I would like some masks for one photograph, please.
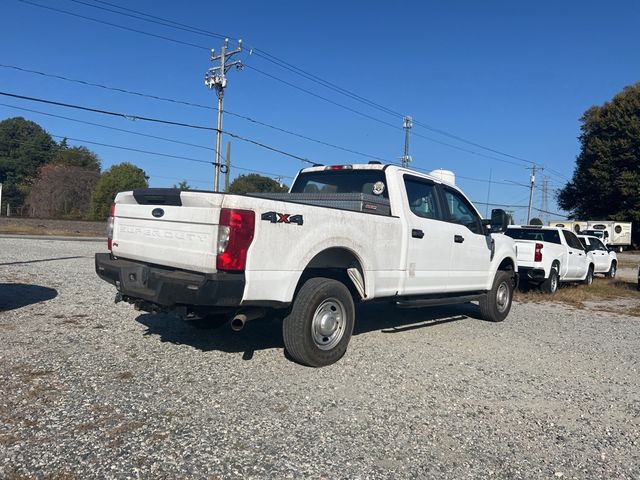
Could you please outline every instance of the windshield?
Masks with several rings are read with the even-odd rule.
[[[594,236],[601,239],[603,236],[603,231],[597,230],[586,230],[586,234]]]
[[[300,173],[291,189],[291,193],[361,193],[380,196],[383,198],[388,198],[388,192],[386,186],[385,176],[382,170],[343,169],[345,170],[330,170]]]
[[[504,234],[516,240],[521,240],[542,241],[552,243],[561,244],[559,233],[557,230],[546,230],[530,228],[508,228]]]

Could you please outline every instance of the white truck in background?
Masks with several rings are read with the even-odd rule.
[[[579,235],[588,235],[595,236],[601,240],[607,246],[613,248],[619,252],[632,245],[632,222],[609,221],[597,220],[582,221],[572,220],[553,220],[549,222],[549,226],[564,228],[568,229]]]
[[[356,302],[392,301],[399,307],[409,308],[477,301],[482,319],[501,322],[508,315],[518,277],[514,240],[498,233],[506,229],[508,217],[503,210],[493,210],[491,221],[482,219],[475,207],[455,185],[453,175],[442,171],[429,175],[396,166],[370,164],[358,165],[317,166],[300,171],[287,194],[242,195],[169,189],[144,189],[118,193],[110,215],[109,253],[95,254],[96,274],[117,287],[116,301],[127,301],[141,311],[173,313],[185,320],[231,321],[232,328],[240,330],[247,321],[272,313],[284,318],[282,326],[285,348],[294,360],[316,368],[336,362],[345,352],[354,327]]]
[[[585,248],[575,234],[567,229],[556,227],[533,226],[531,225],[521,226],[509,225],[504,234],[514,239],[516,243],[519,276],[522,282],[540,286],[542,291],[552,294],[556,292],[560,282],[572,282],[579,281],[589,285],[593,282],[594,266],[593,259],[587,255]]]

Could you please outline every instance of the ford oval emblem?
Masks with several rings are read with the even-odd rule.
[[[163,216],[165,212],[164,211],[164,210],[160,208],[156,208],[152,211],[152,214],[155,218],[159,218]]]

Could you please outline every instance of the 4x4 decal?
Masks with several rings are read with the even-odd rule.
[[[292,223],[301,226],[303,225],[303,215],[294,215],[283,213],[279,213],[272,211],[261,214],[261,220],[268,221],[272,223],[281,223],[290,224]]]

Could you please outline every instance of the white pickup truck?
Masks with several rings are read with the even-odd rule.
[[[355,301],[391,301],[406,308],[478,301],[482,318],[501,322],[508,314],[518,277],[514,240],[498,234],[508,226],[505,211],[493,210],[491,221],[483,220],[466,196],[455,186],[451,172],[439,171],[433,176],[390,165],[366,164],[362,165],[318,166],[301,170],[288,193],[241,195],[169,189],[145,189],[118,193],[111,211],[108,246],[110,253],[95,254],[96,274],[117,287],[116,301],[126,301],[143,311],[172,313],[184,319],[231,320],[232,328],[238,330],[248,321],[272,313],[282,316],[285,348],[294,360],[309,366],[324,366],[337,361],[345,352],[355,324]]]
[[[552,294],[556,292],[560,282],[580,281],[586,284],[591,284],[593,280],[594,264],[592,257],[588,255],[584,247],[576,235],[567,229],[556,227],[546,227],[533,225],[517,226],[512,225],[507,228],[505,235],[514,239],[516,243],[518,268],[520,277],[523,283],[539,285],[543,291]]]

